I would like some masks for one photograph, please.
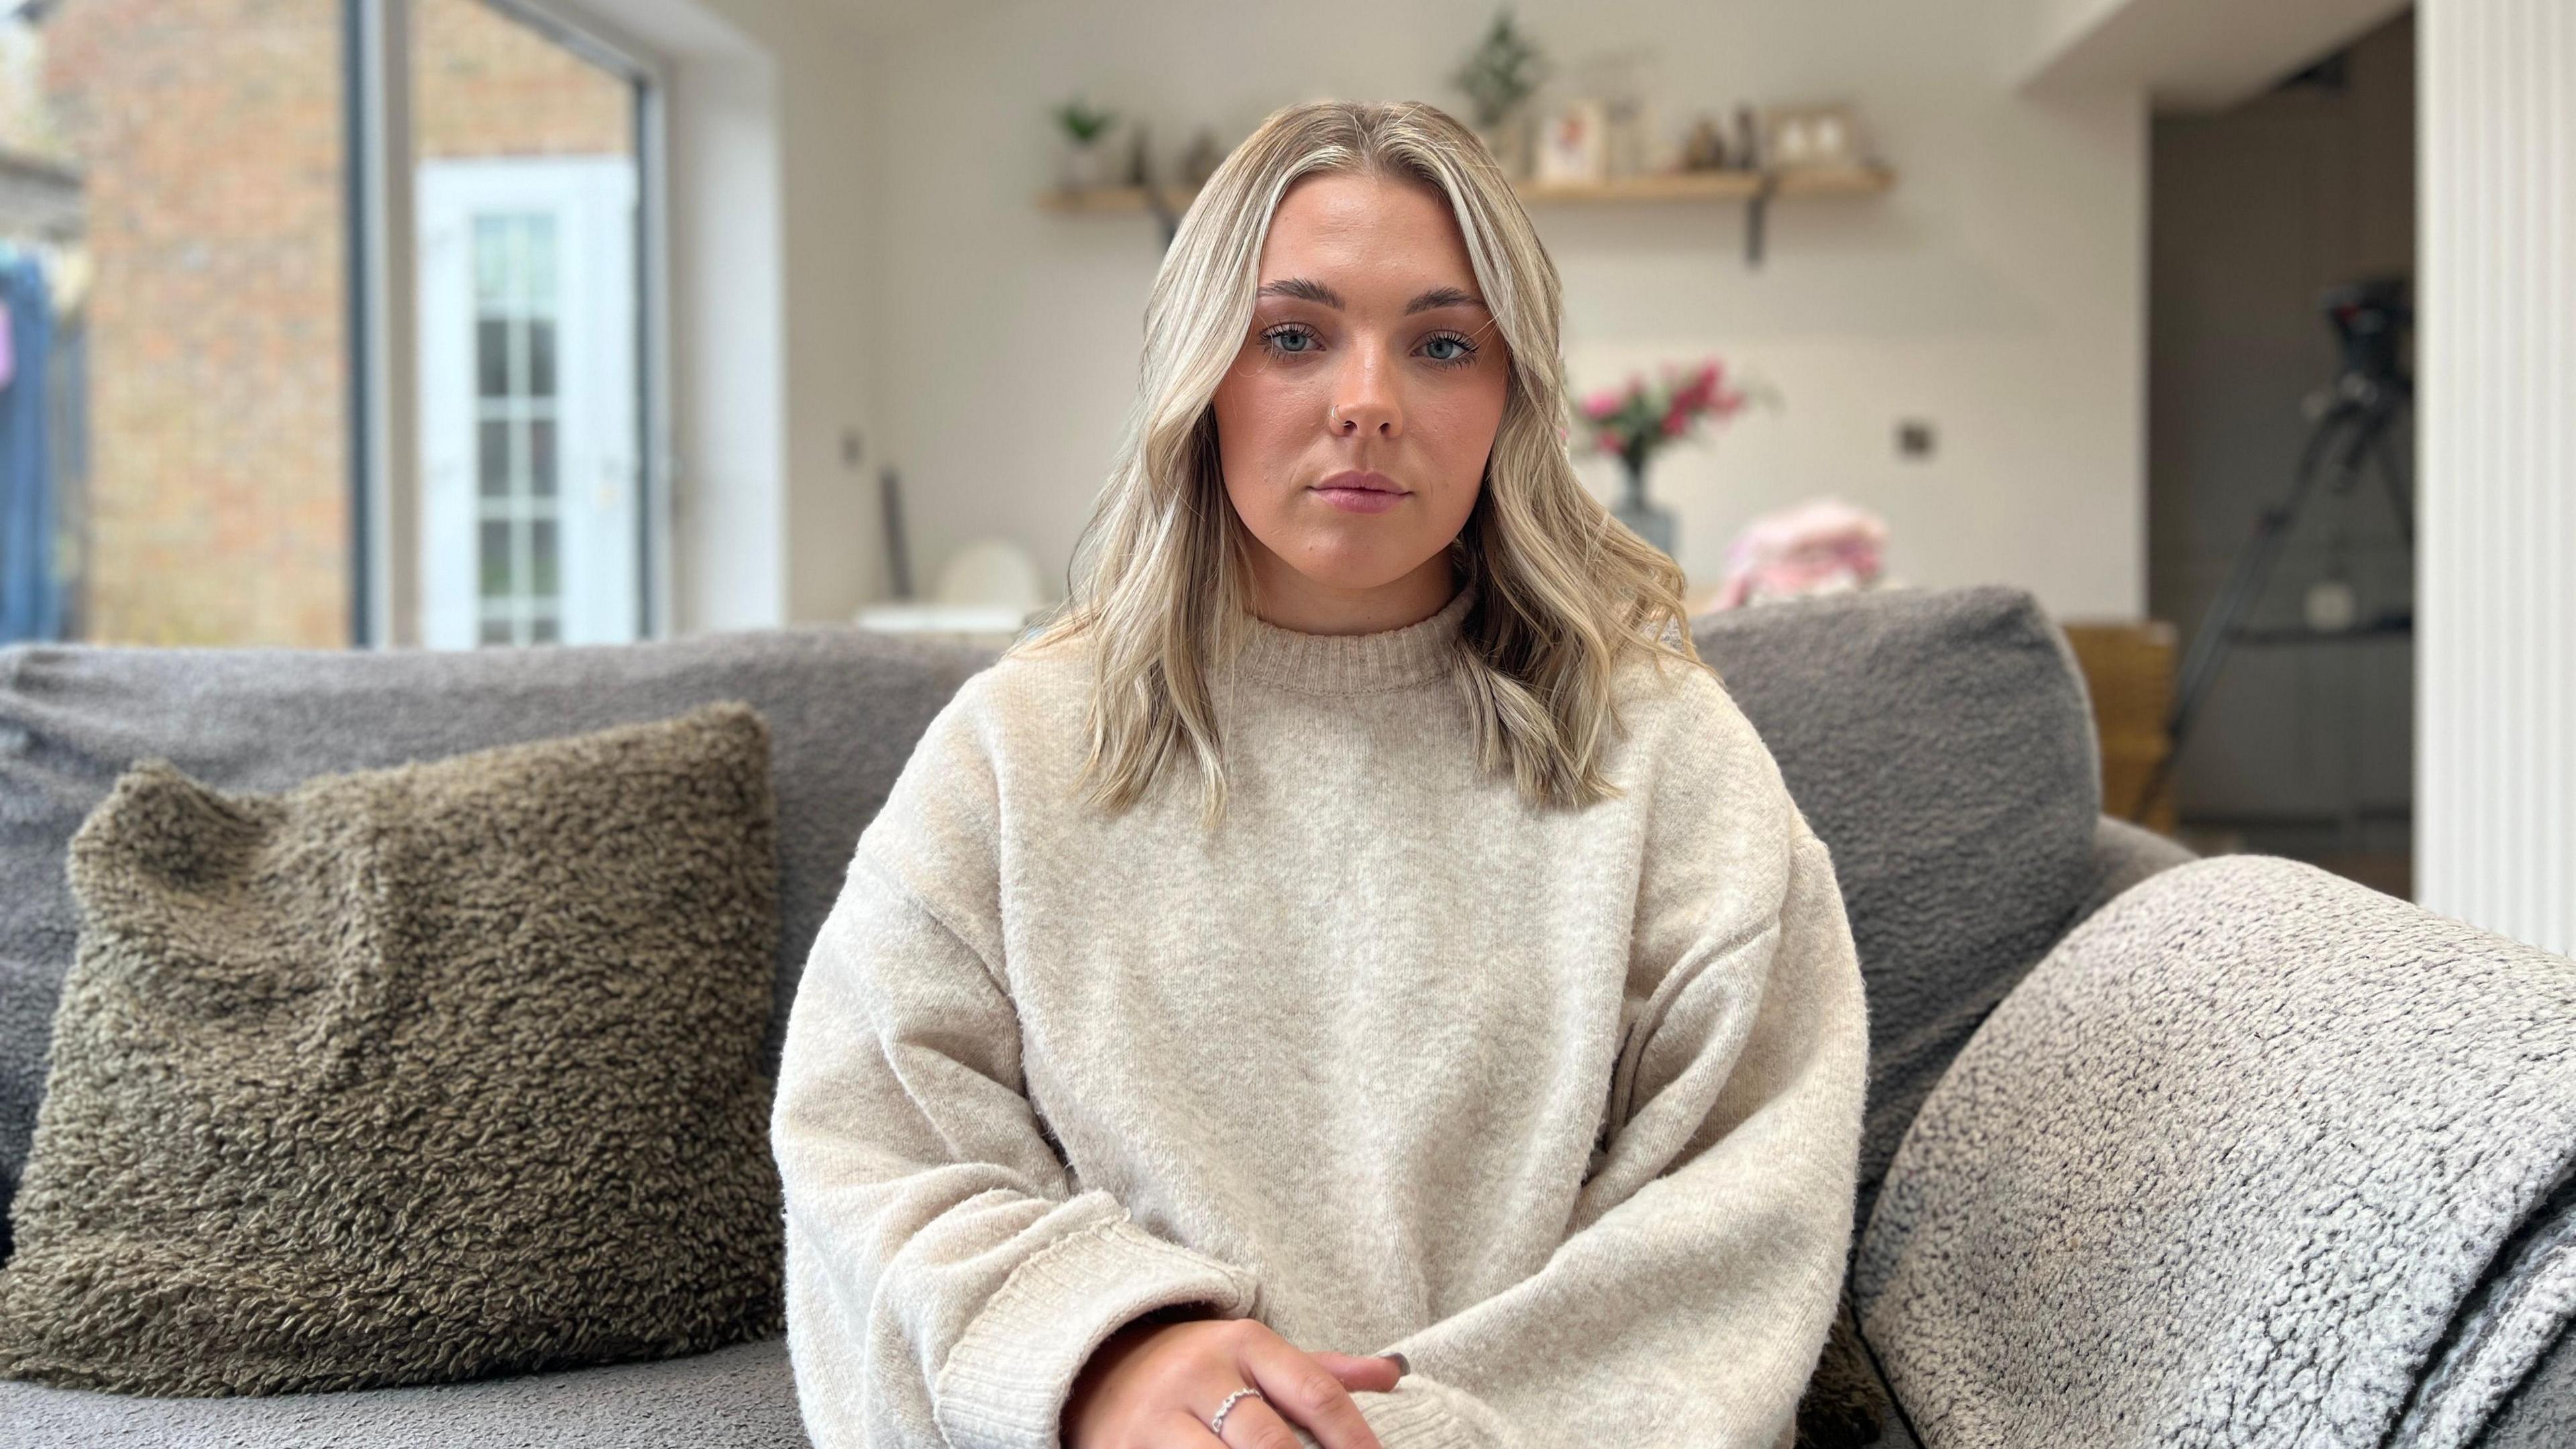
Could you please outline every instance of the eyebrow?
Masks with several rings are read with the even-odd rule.
[[[1342,298],[1329,286],[1309,279],[1289,278],[1262,284],[1255,295],[1291,297],[1314,302],[1340,310],[1343,306]],[[1456,287],[1443,285],[1423,292],[1406,305],[1404,316],[1449,306],[1470,305],[1482,308],[1485,304],[1473,294]]]

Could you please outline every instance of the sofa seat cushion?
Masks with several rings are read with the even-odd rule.
[[[808,1449],[784,1339],[772,1338],[673,1359],[397,1389],[214,1398],[148,1398],[0,1380],[0,1420],[12,1449],[408,1449],[432,1445],[472,1445],[498,1449]]]

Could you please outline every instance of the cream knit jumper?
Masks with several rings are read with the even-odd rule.
[[[785,1191],[787,1340],[805,1424],[818,1449],[1031,1449],[1056,1445],[1069,1386],[1093,1349],[1122,1324],[1164,1304],[1257,1318],[1303,1350],[1407,1354],[1412,1370],[1391,1392],[1354,1395],[1386,1449],[1784,1445],[1837,1301],[1852,1218],[1866,1051],[1863,988],[1832,866],[1754,731],[1713,676],[1636,659],[1618,680],[1627,733],[1604,762],[1627,794],[1572,813],[1527,808],[1510,781],[1478,772],[1472,718],[1449,670],[1473,587],[1418,624],[1366,635],[1310,635],[1264,623],[1218,696],[1232,785],[1227,819],[1202,834],[1197,779],[1175,772],[1129,814],[1107,818],[1068,798],[1082,761],[1087,661],[1069,649],[1005,658],[969,679],[933,719],[858,845],[793,1002],[771,1126]]]

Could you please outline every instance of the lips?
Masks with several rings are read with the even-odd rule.
[[[1406,491],[1386,475],[1372,471],[1345,470],[1326,477],[1314,486],[1320,491],[1349,490],[1400,494]]]
[[[1324,506],[1348,514],[1373,515],[1385,513],[1397,507],[1408,493],[1382,474],[1360,470],[1345,470],[1323,479],[1311,489]]]

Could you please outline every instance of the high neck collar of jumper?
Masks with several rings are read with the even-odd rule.
[[[1442,677],[1449,665],[1464,616],[1472,606],[1477,587],[1469,582],[1438,611],[1412,625],[1362,634],[1316,634],[1286,628],[1251,615],[1248,619],[1250,636],[1236,662],[1244,677],[1307,693],[1356,694],[1399,688]]]

